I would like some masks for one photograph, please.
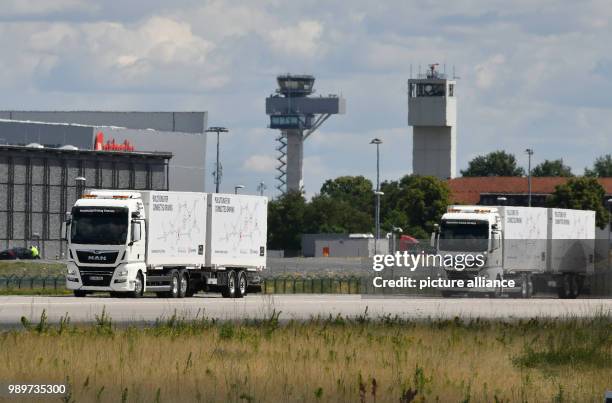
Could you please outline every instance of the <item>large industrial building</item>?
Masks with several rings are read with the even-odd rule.
[[[60,238],[61,222],[85,187],[120,189],[142,189],[167,190],[169,185],[168,164],[173,154],[161,152],[135,152],[78,150],[73,148],[47,148],[5,145],[0,145],[0,248],[25,247],[32,245],[38,246],[42,257],[50,259],[61,258],[65,252],[65,244]]]
[[[94,150],[97,142],[100,149],[151,152],[170,152],[173,156],[169,166],[170,189],[181,191],[205,191],[206,174],[205,169],[207,112],[112,112],[90,111],[0,111],[0,144],[17,145],[25,145],[36,143],[48,148],[54,148],[70,145],[82,150]]]
[[[0,111],[0,248],[38,245],[43,258],[58,258],[63,256],[65,246],[60,237],[61,220],[84,188],[140,189],[194,191],[205,191],[205,165],[207,112],[145,112],[45,111]]]

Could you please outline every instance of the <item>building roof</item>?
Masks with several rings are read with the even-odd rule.
[[[477,204],[480,200],[480,194],[528,194],[528,177],[507,177],[491,176],[489,177],[461,177],[448,180],[448,184],[451,191],[451,198],[452,202],[462,204]],[[566,182],[568,178],[558,177],[532,177],[532,194],[550,194],[554,192],[555,187]],[[598,178],[598,182],[603,186],[607,195],[612,195],[612,178]]]
[[[148,158],[171,159],[173,155],[171,152],[145,152],[133,151],[129,152],[121,151],[104,151],[80,149],[76,149],[50,148],[51,147],[44,148],[10,145],[0,145],[0,151],[20,151],[26,153],[33,153],[60,154],[81,155],[85,154],[90,155],[95,155],[104,157],[109,156],[123,156]]]

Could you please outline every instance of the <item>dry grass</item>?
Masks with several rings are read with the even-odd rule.
[[[612,386],[612,318],[603,315],[593,320],[570,319],[559,321],[536,320],[510,323],[485,321],[442,321],[408,322],[391,318],[371,320],[366,315],[352,320],[338,318],[281,324],[273,313],[268,321],[221,324],[207,319],[187,323],[175,317],[143,329],[116,329],[106,316],[100,316],[95,326],[75,328],[67,321],[51,326],[44,319],[35,325],[24,322],[25,330],[5,332],[0,335],[0,379],[15,381],[69,382],[73,390],[67,401],[255,402],[262,401],[396,402],[423,401],[457,402],[558,401],[601,401],[605,390]]]

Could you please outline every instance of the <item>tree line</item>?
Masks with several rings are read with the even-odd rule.
[[[467,177],[498,176],[524,176],[526,173],[524,169],[518,165],[514,155],[503,151],[495,151],[483,156],[477,156],[469,162],[467,169],[461,171],[462,176]],[[570,167],[564,164],[563,159],[558,159],[554,160],[546,160],[534,167],[531,171],[531,175],[535,177],[571,177],[575,176],[572,172]],[[597,158],[594,163],[592,168],[585,168],[584,172],[584,176],[589,177],[612,177],[612,155],[607,154]]]
[[[374,222],[375,199],[373,182],[363,176],[342,176],[324,182],[319,192],[308,201],[301,192],[290,192],[270,202],[268,209],[268,249],[299,250],[301,246],[301,235],[305,233],[375,233]],[[451,192],[446,182],[430,176],[407,175],[399,179],[382,182],[380,190],[385,194],[381,198],[381,236],[398,226],[403,232],[417,238],[428,238],[434,227],[451,202]],[[612,159],[610,154],[597,159],[592,169],[585,169],[585,176],[575,177],[562,160],[546,161],[534,167],[532,171],[532,176],[560,176],[569,177],[568,182],[557,187],[546,203],[551,207],[596,210],[597,225],[603,229],[611,217],[604,203],[605,191],[595,178],[612,176]],[[524,176],[524,170],[517,165],[515,156],[498,150],[487,155],[474,158],[466,170],[461,172],[463,176]]]

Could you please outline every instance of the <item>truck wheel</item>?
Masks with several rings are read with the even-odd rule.
[[[83,290],[74,290],[74,296],[77,297],[85,297],[87,294],[87,292]]]
[[[187,294],[189,289],[189,282],[188,275],[185,270],[180,270],[178,273],[179,279],[179,283],[178,298],[183,298],[188,295]]]
[[[570,275],[566,274],[565,273],[562,277],[560,286],[558,288],[558,294],[559,298],[564,299],[570,298],[571,292],[571,284]]]
[[[169,292],[168,293],[168,297],[171,298],[179,298],[180,282],[179,274],[178,270],[172,270],[170,273],[171,277],[171,281],[170,282],[171,288]]]
[[[531,281],[531,278],[529,274],[523,274],[521,277],[521,284],[520,297],[524,299],[532,298],[531,297],[532,295],[533,285]]]
[[[233,270],[229,270],[227,274],[227,285],[222,288],[222,296],[225,298],[234,298],[236,293],[236,274]]]
[[[579,295],[579,283],[578,276],[574,274],[570,274],[570,293],[569,298],[574,299]]]
[[[490,298],[498,298],[502,296],[503,294],[503,289],[501,286],[495,288],[495,291],[489,294]],[[496,280],[500,280],[499,281],[503,280],[501,276],[501,275],[498,274],[496,278]]]
[[[235,298],[242,298],[247,295],[247,288],[248,286],[247,277],[244,271],[239,271],[238,273],[237,286],[235,294]]]
[[[144,280],[143,275],[140,271],[136,276],[134,291],[132,291],[128,293],[129,297],[134,298],[139,298],[143,296],[144,290]]]

